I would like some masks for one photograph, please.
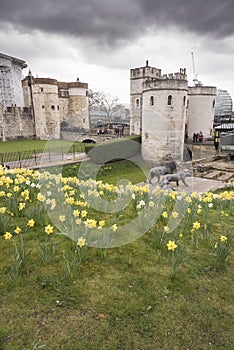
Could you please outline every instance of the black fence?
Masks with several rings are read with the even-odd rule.
[[[53,163],[60,163],[65,160],[72,161],[77,159],[78,154],[85,151],[85,147],[82,151],[80,145],[73,144],[69,149],[67,147],[63,147],[47,148],[39,150],[34,150],[22,151],[6,153],[0,153],[0,163],[11,168],[15,168],[32,167],[34,168]]]

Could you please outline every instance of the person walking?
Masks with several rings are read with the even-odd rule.
[[[220,135],[219,131],[215,131],[214,138],[214,144],[216,153],[219,153],[219,147],[220,139]]]
[[[204,138],[203,134],[200,130],[199,135],[199,143],[202,143]]]

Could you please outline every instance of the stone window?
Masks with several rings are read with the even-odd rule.
[[[59,105],[57,105],[57,110],[59,110]]]
[[[40,88],[40,92],[43,92],[43,88],[44,87]]]
[[[168,100],[167,104],[170,105],[172,104],[172,95],[170,95],[168,96]]]
[[[136,100],[136,108],[139,108],[140,104],[140,102],[138,98]]]
[[[150,106],[154,106],[154,96],[151,96],[150,99]]]
[[[69,91],[66,89],[59,89],[59,97],[69,97]]]
[[[42,105],[42,109],[44,109],[44,105]]]
[[[52,110],[55,110],[55,106],[53,104],[51,107]]]
[[[85,118],[83,118],[83,123],[85,123]]]
[[[213,109],[215,106],[215,100],[213,100]]]
[[[184,96],[183,99],[183,106],[187,105],[186,104],[186,96]]]
[[[13,112],[13,108],[11,107],[7,107],[6,110],[8,113],[12,113]]]

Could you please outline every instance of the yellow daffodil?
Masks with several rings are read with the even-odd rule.
[[[59,215],[59,221],[64,222],[65,220],[65,215]]]
[[[46,226],[45,229],[45,234],[46,232],[49,236],[52,232],[53,234],[54,227],[53,229],[53,225],[52,227],[50,224]]]
[[[77,225],[80,225],[82,221],[79,217],[78,219],[75,220],[77,221],[75,221]]]
[[[169,240],[167,244],[168,250],[170,251],[174,251],[177,247],[177,246],[174,241]]]
[[[200,227],[200,223],[197,221],[193,223],[193,229],[194,229],[198,230]]]
[[[80,237],[77,242],[77,244],[81,249],[84,245],[85,246],[86,241],[87,240],[82,237]]]
[[[118,225],[114,224],[109,228],[114,232],[118,231],[117,230],[117,226]]]
[[[78,217],[80,213],[80,211],[76,209],[77,210],[73,210],[73,215],[76,217]]]
[[[82,210],[81,213],[82,218],[86,217],[87,215],[87,211],[86,210]]]
[[[31,227],[30,228],[34,227],[35,223],[34,219],[30,219],[27,224],[27,226]]]
[[[94,219],[87,219],[84,223],[87,228],[92,228],[96,227],[97,221]]]
[[[19,228],[18,225],[14,231],[17,235],[18,234],[21,232],[21,228]]]
[[[24,203],[19,203],[19,211],[22,211],[25,207],[26,204]]]
[[[12,238],[12,234],[10,232],[6,232],[4,235],[4,236],[6,240],[10,240]]]
[[[180,215],[176,212],[172,212],[171,214],[173,218],[176,218]]]

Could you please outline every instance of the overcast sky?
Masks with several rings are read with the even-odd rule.
[[[163,74],[177,72],[181,68],[187,68],[189,83],[193,85],[193,69],[191,52],[194,52],[195,68],[199,80],[205,85],[211,85],[228,91],[234,99],[234,86],[233,82],[234,74],[234,0],[228,0],[105,0],[1,0],[0,13],[0,52],[25,60],[35,77],[49,77],[63,81],[74,81],[79,77],[80,81],[88,83],[90,88],[96,91],[103,91],[119,98],[121,102],[129,103],[129,72],[131,68],[144,66],[147,58],[150,66],[161,68]],[[24,75],[29,72],[26,68]]]

